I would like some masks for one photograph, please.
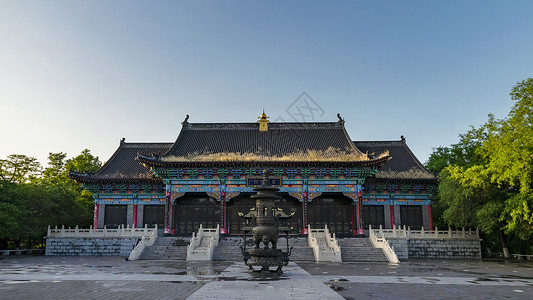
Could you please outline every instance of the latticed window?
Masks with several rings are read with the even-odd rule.
[[[127,205],[105,205],[105,210],[104,225],[108,228],[118,228],[119,225],[125,225],[127,221]]]
[[[362,206],[363,218],[363,225],[365,229],[368,229],[370,224],[373,228],[379,228],[380,225],[384,226],[385,225],[384,218],[384,206],[378,205],[364,205]]]
[[[409,227],[413,230],[420,230],[423,225],[422,212],[422,206],[418,205],[400,205],[401,219],[401,226]]]
[[[153,227],[157,224],[158,228],[164,228],[165,206],[163,205],[144,205],[143,214],[143,223],[149,226],[149,227]]]

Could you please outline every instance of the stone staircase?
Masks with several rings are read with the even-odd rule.
[[[308,244],[313,251],[316,262],[341,262],[341,251],[337,241],[335,237],[335,234],[331,234],[326,226],[322,229],[312,229],[309,225],[308,230]]]
[[[187,249],[187,261],[207,261],[212,260],[214,252],[219,240],[219,227],[213,228],[203,228],[201,223],[197,233],[193,233],[191,240]]]
[[[315,260],[313,250],[309,247],[308,242],[306,237],[289,237],[289,247],[293,247],[291,255],[289,258],[292,261],[305,261],[314,262]],[[286,250],[286,238],[280,236],[277,247],[285,252]]]
[[[374,247],[371,242],[368,238],[338,238],[337,240],[339,245],[341,249],[341,258],[343,262],[389,262],[385,254],[382,249]]]
[[[218,261],[243,261],[243,256],[240,248],[243,244],[243,237],[220,237],[218,244],[214,251],[213,260]]]
[[[243,261],[243,258],[240,247],[243,246],[243,237],[220,237],[219,243],[214,252],[213,260],[222,261]],[[308,245],[307,238],[303,237],[289,237],[289,247],[293,247],[291,256],[289,257],[291,261],[315,261],[312,249]],[[287,251],[287,243],[285,237],[280,236],[278,241],[277,248],[282,250],[283,252]],[[252,237],[248,236],[247,239],[247,250],[256,246],[253,243]]]
[[[146,246],[143,252],[139,258],[141,260],[186,260],[187,254],[187,245],[189,244],[190,238],[188,237],[158,237],[154,245],[150,246]]]

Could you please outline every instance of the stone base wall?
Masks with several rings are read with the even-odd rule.
[[[416,258],[435,258],[458,259],[481,259],[481,248],[480,241],[472,240],[460,240],[452,239],[444,240],[422,239],[386,239],[394,249],[399,259]]]
[[[60,256],[75,256],[79,255],[98,256],[128,256],[137,243],[140,238],[47,238],[46,245],[45,255]]]
[[[393,247],[398,259],[407,259],[409,258],[408,253],[408,240],[404,239],[387,239],[387,240],[391,247]]]

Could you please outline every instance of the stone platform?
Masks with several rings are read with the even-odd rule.
[[[241,299],[272,299],[275,292],[283,299],[470,299],[530,299],[533,289],[533,266],[532,262],[439,260],[413,259],[396,266],[385,263],[333,263],[291,262],[280,276],[258,277],[248,273],[244,262],[199,262],[173,261],[125,261],[121,257],[59,256],[13,256],[0,258],[0,299]]]

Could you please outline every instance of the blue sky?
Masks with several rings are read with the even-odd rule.
[[[66,152],[73,157],[87,147],[103,161],[107,160],[119,145],[119,140],[154,142],[175,140],[185,115],[190,114],[190,122],[255,122],[263,106],[271,119],[292,120],[286,109],[305,91],[325,113],[313,115],[313,121],[337,121],[336,114],[340,113],[353,140],[397,140],[403,134],[411,148],[423,163],[434,147],[456,143],[458,134],[486,121],[489,112],[503,119],[513,104],[508,95],[514,83],[533,76],[533,1],[128,1],[1,1],[0,8],[0,159],[14,153],[36,157],[44,164],[49,152]]]

